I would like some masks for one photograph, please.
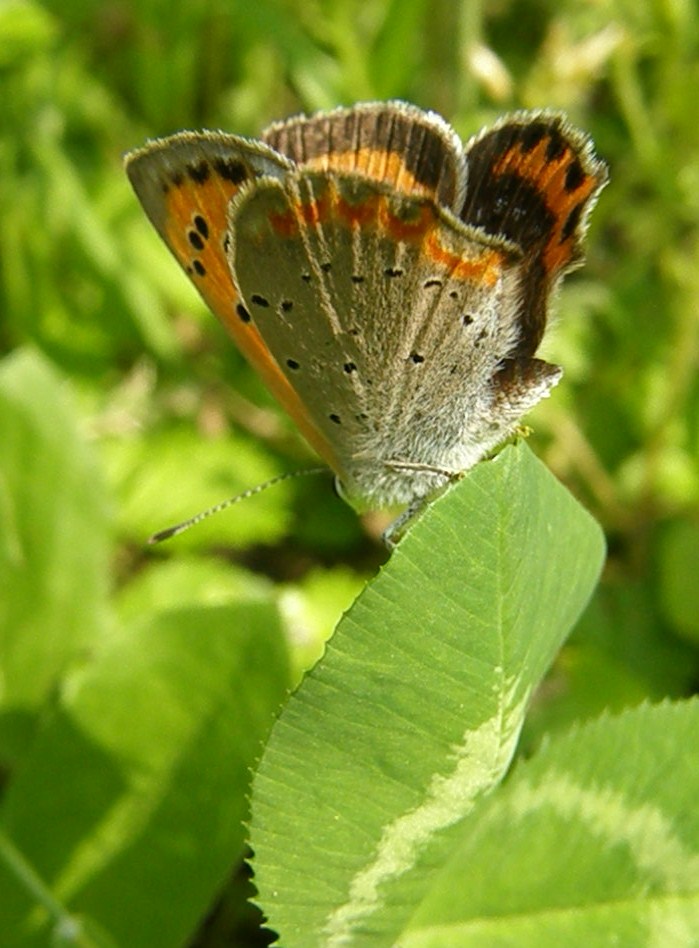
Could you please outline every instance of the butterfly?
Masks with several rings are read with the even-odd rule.
[[[607,166],[595,156],[591,140],[556,111],[515,112],[464,143],[442,118],[405,102],[365,103],[274,123],[256,140],[219,132],[184,132],[150,142],[126,156],[126,172],[147,215],[215,315],[314,448],[335,473],[339,491],[357,510],[416,504],[465,471],[512,433],[522,416],[548,394],[563,370],[534,356],[547,324],[550,300],[563,275],[579,264],[589,214],[607,179]]]

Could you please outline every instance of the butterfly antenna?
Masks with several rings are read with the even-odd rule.
[[[310,475],[327,474],[329,469],[320,467],[287,472],[274,477],[269,480],[218,503],[207,509],[177,524],[153,534],[148,541],[150,545],[162,542],[180,534],[211,516],[220,512],[239,502],[260,493],[270,487],[286,480],[297,477]]]

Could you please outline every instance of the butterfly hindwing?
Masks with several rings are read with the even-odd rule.
[[[518,328],[502,319],[502,306],[518,277],[519,257],[508,245],[475,233],[426,198],[410,198],[374,181],[334,173],[304,172],[280,181],[265,179],[252,183],[230,205],[231,265],[240,292],[276,360],[306,406],[313,422],[336,447],[337,469],[346,484],[352,482],[354,462],[374,459],[385,480],[387,462],[409,458],[436,464],[435,452],[446,465],[478,407],[478,397],[497,366],[492,352],[510,351]]]

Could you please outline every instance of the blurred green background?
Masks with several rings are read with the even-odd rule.
[[[585,267],[566,279],[542,354],[565,367],[564,381],[531,417],[531,445],[601,522],[608,536],[609,560],[599,591],[535,703],[524,747],[534,746],[545,729],[642,700],[691,694],[699,679],[699,142],[699,14],[695,0],[639,3],[626,0],[214,0],[1,0],[0,13],[0,309],[5,419],[0,424],[0,599],[0,636],[17,656],[17,629],[22,626],[22,673],[35,684],[3,707],[14,723],[0,731],[8,780],[29,745],[47,705],[72,669],[113,627],[175,608],[258,600],[274,603],[289,650],[292,682],[315,659],[339,615],[386,555],[379,541],[381,518],[358,519],[319,478],[285,482],[154,550],[144,544],[150,533],[269,477],[313,463],[309,451],[236,352],[146,220],[122,172],[122,154],[146,139],[185,128],[211,127],[253,136],[273,118],[368,99],[401,98],[441,112],[464,138],[512,108],[557,107],[591,134],[612,175],[592,217]],[[46,455],[16,434],[19,415],[58,443]],[[89,484],[65,504],[66,471],[79,462]],[[38,558],[17,556],[17,509]],[[36,672],[35,649],[45,636],[60,645]],[[70,569],[76,578],[70,594],[55,599]],[[53,423],[58,399],[67,437]]]

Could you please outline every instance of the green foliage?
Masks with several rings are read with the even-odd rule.
[[[2,445],[3,525],[0,543],[0,631],[3,659],[3,712],[0,727],[3,757],[7,763],[19,756],[24,742],[61,675],[104,629],[104,606],[108,587],[106,499],[96,462],[77,429],[59,381],[44,361],[20,352],[5,361],[0,372],[0,441]]]
[[[609,944],[611,935],[623,945],[689,945],[695,940],[699,917],[696,858],[699,826],[695,804],[698,758],[694,737],[699,721],[699,707],[695,699],[683,705],[634,708],[617,717],[584,725],[553,741],[533,759],[516,768],[508,784],[473,811],[459,828],[459,838],[453,857],[433,881],[430,891],[412,915],[399,942],[407,948],[489,948],[493,946],[584,946]]]
[[[271,118],[362,99],[400,97],[442,112],[464,137],[510,108],[556,106],[591,133],[612,174],[593,217],[586,266],[561,289],[544,356],[565,366],[565,380],[531,417],[531,447],[604,527],[609,553],[601,584],[568,641],[555,656],[594,579],[597,535],[586,517],[521,448],[488,463],[426,513],[343,621],[325,659],[285,708],[265,756],[254,801],[261,901],[289,945],[301,911],[318,918],[347,903],[350,883],[376,857],[382,829],[425,802],[427,789],[504,694],[494,669],[505,666],[520,690],[511,739],[489,748],[498,766],[469,776],[483,792],[404,874],[379,892],[386,911],[371,916],[404,945],[585,944],[666,942],[695,933],[693,702],[683,703],[699,681],[699,609],[694,569],[699,551],[699,127],[692,90],[699,86],[699,12],[696,5],[457,0],[177,0],[116,4],[95,0],[8,0],[0,5],[0,208],[5,226],[0,256],[0,943],[6,944],[153,945],[266,945],[240,873],[251,773],[286,692],[319,657],[335,623],[386,555],[377,539],[386,521],[354,517],[321,479],[293,480],[239,505],[161,548],[146,548],[150,533],[277,474],[315,463],[154,235],[123,175],[120,154],[149,137],[188,127],[220,127],[252,136]],[[547,672],[531,700],[518,753],[532,756],[500,785],[525,711],[521,700]],[[314,798],[318,814],[303,819],[276,793]],[[495,539],[506,584],[494,586]],[[503,505],[503,491],[515,470],[522,481]],[[196,932],[226,884],[222,907]],[[294,856],[273,869],[276,846]],[[284,785],[271,786],[275,766],[284,769]],[[547,522],[559,527],[541,543]]]
[[[591,593],[605,556],[599,527],[524,446],[505,449],[496,460],[485,464],[428,510],[395,552],[390,563],[357,600],[338,627],[323,660],[288,703],[277,722],[254,781],[251,836],[261,903],[287,946],[396,943],[409,914],[452,849],[462,818],[501,780],[514,752],[529,698]]]
[[[119,622],[108,598],[104,487],[95,475],[95,461],[75,427],[56,375],[36,356],[20,355],[7,361],[1,382],[0,423],[5,449],[0,464],[6,511],[3,553],[3,636],[0,646],[5,687],[0,718],[3,762],[12,772],[3,796],[0,841],[0,916],[5,944],[45,945],[48,932],[96,924],[121,945],[179,944],[197,924],[235,859],[242,855],[250,768],[290,682],[287,650],[274,597],[264,588],[220,591],[216,602],[206,603],[196,578],[180,577],[176,600],[151,597],[139,614],[125,607]]]

